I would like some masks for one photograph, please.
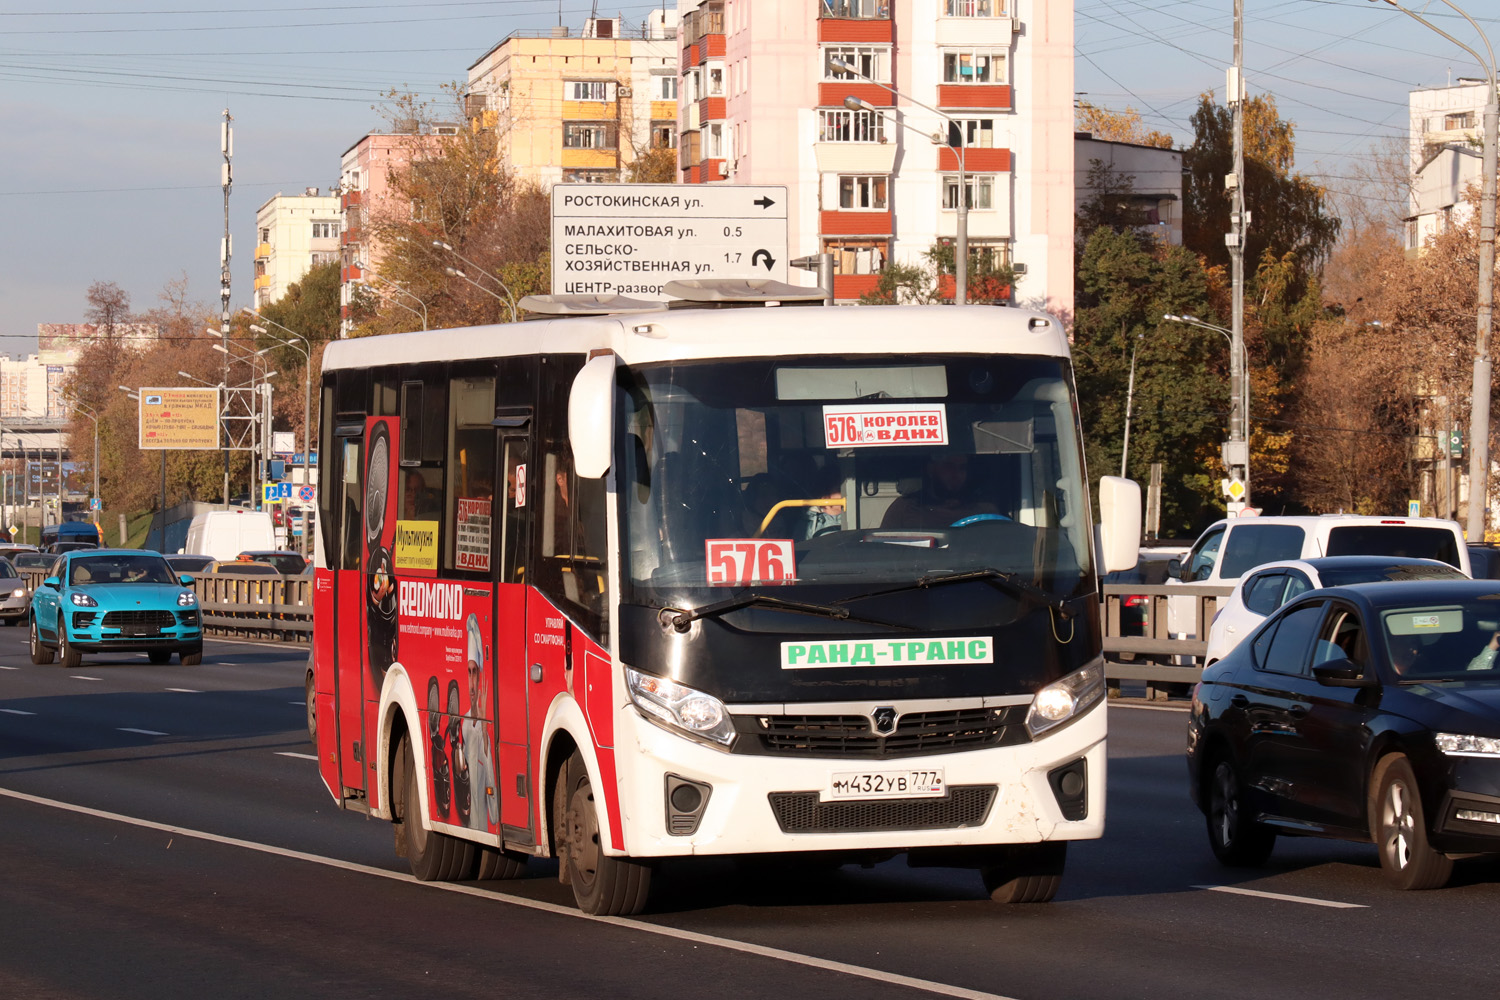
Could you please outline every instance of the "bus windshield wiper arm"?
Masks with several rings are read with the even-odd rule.
[[[794,601],[757,593],[753,593],[738,597],[688,610],[669,607],[660,609],[659,620],[664,624],[670,624],[676,631],[686,633],[693,621],[752,606],[766,607],[787,612],[805,614],[910,631],[914,630],[911,626],[853,615],[848,608]]]
[[[1048,592],[1015,574],[991,568],[982,568],[955,573],[927,573],[913,583],[842,599],[839,603],[950,584],[979,580],[991,582],[1012,595],[1051,609],[1062,619],[1066,620],[1074,617],[1074,612],[1067,607],[1066,600]]]

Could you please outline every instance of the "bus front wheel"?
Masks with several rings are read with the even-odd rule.
[[[568,761],[559,779],[565,783],[562,797],[562,829],[559,836],[563,850],[562,864],[566,866],[566,875],[580,909],[588,914],[619,916],[636,914],[644,910],[650,890],[651,870],[648,865],[625,858],[608,856],[604,853],[594,792],[582,757],[575,753]]]
[[[983,883],[992,900],[1001,903],[1042,903],[1052,901],[1060,885],[1066,860],[1067,843],[1063,841],[1009,846],[1000,847],[992,861],[980,869]]]

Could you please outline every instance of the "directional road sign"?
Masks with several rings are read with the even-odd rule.
[[[598,185],[558,184],[552,190],[552,291],[557,294],[618,295],[646,299],[666,299],[662,286],[669,280],[723,278],[768,278],[786,282],[788,250],[786,188],[779,186],[640,184]]]

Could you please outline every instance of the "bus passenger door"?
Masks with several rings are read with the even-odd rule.
[[[333,622],[335,633],[336,663],[335,710],[340,781],[345,799],[349,790],[363,791],[367,787],[365,761],[364,705],[365,697],[363,533],[364,490],[360,481],[363,453],[363,426],[357,426],[358,436],[338,436],[333,469],[329,469],[331,485],[337,492],[337,561],[334,567],[336,612]]]
[[[535,494],[528,481],[530,440],[528,434],[529,410],[496,418],[497,469],[504,470],[505,488],[492,538],[494,564],[498,567],[495,599],[493,658],[495,674],[497,742],[500,754],[497,769],[503,838],[514,845],[534,845],[536,841],[534,794],[542,796],[542,791],[532,788],[529,738],[532,682],[530,669],[528,625],[528,541]]]

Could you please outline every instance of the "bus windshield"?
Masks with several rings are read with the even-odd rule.
[[[723,599],[774,585],[773,595],[786,598],[803,586],[836,587],[824,600],[958,573],[1007,573],[1060,599],[1072,596],[1090,575],[1088,501],[1067,363],[1057,358],[976,356],[885,358],[863,356],[675,363],[620,369],[623,440],[618,479],[624,555],[623,603],[666,606]]]

